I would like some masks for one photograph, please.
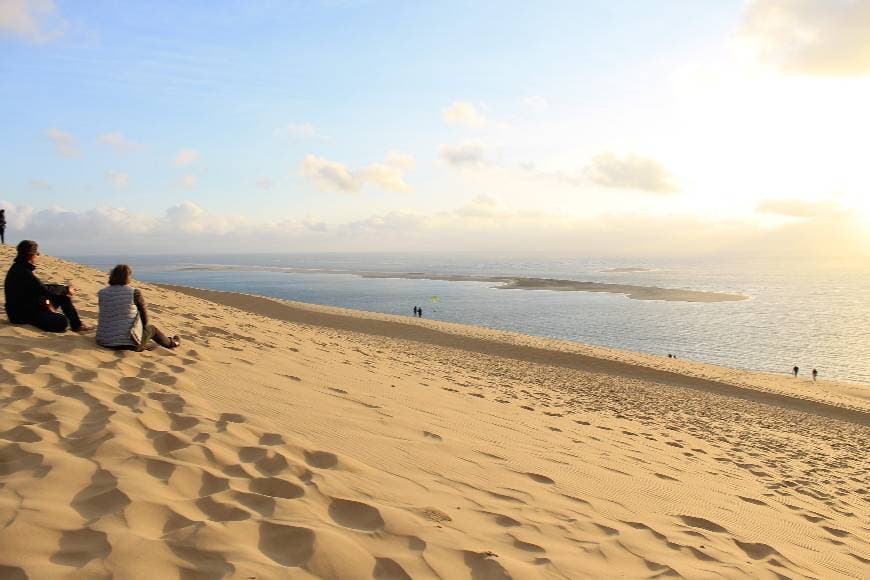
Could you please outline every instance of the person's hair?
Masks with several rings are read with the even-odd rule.
[[[119,264],[112,269],[109,276],[109,285],[125,285],[129,283],[132,277],[132,269],[127,264]]]
[[[37,242],[30,240],[22,240],[17,246],[17,254],[19,258],[29,259],[32,256],[38,254],[38,246]]]

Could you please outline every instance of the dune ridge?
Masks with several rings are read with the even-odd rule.
[[[158,325],[184,338],[180,350],[153,349],[140,354],[99,349],[90,335],[48,335],[31,328],[0,323],[0,578],[606,578],[631,577],[861,578],[870,563],[868,492],[870,430],[860,417],[870,412],[860,386],[823,382],[813,387],[787,378],[453,325],[273,301],[284,319],[250,296],[220,298],[199,292],[139,283]],[[80,280],[79,308],[86,319],[95,320],[95,295],[107,275],[80,265],[45,257],[38,273],[46,280]],[[529,356],[532,348],[581,361],[570,366]],[[0,267],[5,271],[13,254],[1,248]],[[305,320],[289,321],[288,308],[304,311]],[[688,384],[703,379],[719,384],[719,390]],[[796,401],[791,405],[764,399],[769,394]]]

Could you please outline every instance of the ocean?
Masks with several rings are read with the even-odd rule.
[[[809,267],[800,263],[778,261],[604,260],[566,256],[487,254],[294,254],[138,256],[64,256],[73,260],[106,270],[120,261],[132,265],[135,278],[147,281],[240,292],[383,313],[411,316],[413,306],[422,306],[425,318],[475,325],[597,345],[713,363],[743,369],[787,373],[797,364],[805,377],[815,367],[822,377],[870,384],[870,267]],[[690,302],[631,299],[622,294],[578,291],[498,289],[495,282],[418,279],[359,276],[362,271],[380,276],[407,273],[418,275],[541,278],[744,294],[746,301]]]

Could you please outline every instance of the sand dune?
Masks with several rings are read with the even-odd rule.
[[[448,579],[720,577],[737,578],[862,578],[870,567],[869,403],[861,386],[807,381],[440,323],[260,299],[139,284],[151,305],[155,322],[185,340],[177,351],[115,352],[97,348],[91,335],[50,335],[0,322],[0,578],[444,578]],[[47,280],[80,279],[80,308],[86,318],[95,318],[95,296],[106,274],[45,256],[39,272]],[[12,252],[1,249],[0,266],[5,272]]]

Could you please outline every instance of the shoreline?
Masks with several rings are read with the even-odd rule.
[[[717,366],[681,359],[667,359],[655,361],[660,364],[667,360],[671,368],[649,363],[664,357],[617,349],[442,321],[421,320],[400,316],[306,303],[245,293],[204,289],[160,283],[152,283],[157,286],[272,319],[292,323],[377,336],[463,350],[523,361],[692,389],[819,415],[865,426],[870,425],[870,390],[865,398],[868,405],[863,408],[860,399],[853,398],[844,405],[812,398],[812,392],[799,397],[794,393],[747,381],[732,380],[741,374],[787,381],[789,376]],[[830,386],[866,388],[865,384],[825,381]],[[718,380],[703,376],[713,367],[727,374]],[[546,347],[530,345],[544,343]]]

